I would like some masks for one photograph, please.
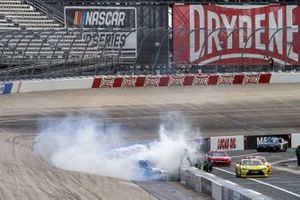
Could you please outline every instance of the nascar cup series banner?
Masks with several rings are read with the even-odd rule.
[[[299,58],[300,48],[300,33],[299,29],[300,23],[300,6],[292,5],[194,5],[175,5],[173,9],[173,38],[174,60],[176,63],[185,62],[202,65],[207,64],[267,64],[267,55],[273,58],[276,64],[287,65],[294,64],[292,65],[300,64]]]
[[[136,31],[131,31],[130,29],[137,29],[136,8],[134,7],[115,7],[99,6],[95,7],[87,6],[67,6],[64,8],[65,16],[65,26],[68,27],[79,26],[85,28],[89,28],[92,30],[89,32],[85,32],[83,36],[86,40],[92,42],[100,47],[105,47],[106,50],[119,50],[120,48],[127,53],[130,53],[136,56],[137,44],[137,35]],[[66,15],[72,19],[74,19],[74,23],[68,23],[66,19]],[[98,28],[98,31],[94,30]]]

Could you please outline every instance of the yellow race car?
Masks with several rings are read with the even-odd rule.
[[[236,177],[266,177],[269,175],[269,171],[265,164],[260,160],[251,158],[252,159],[243,159],[239,162],[236,164],[235,169]]]
[[[258,155],[249,155],[244,158],[249,159],[258,159],[262,161],[264,165],[268,168],[268,173],[270,174],[272,171],[272,164],[268,162],[266,158],[262,156]]]

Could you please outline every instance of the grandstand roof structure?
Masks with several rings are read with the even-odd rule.
[[[300,0],[265,0],[267,1],[261,0],[210,0],[128,0],[124,1],[116,0],[91,0],[87,2],[88,1],[82,0],[42,0],[47,3],[60,4],[105,4],[109,3],[128,4],[173,4],[177,3],[190,4],[200,4],[198,3],[205,4],[266,4],[281,3],[286,4],[293,3],[291,4],[300,3]]]

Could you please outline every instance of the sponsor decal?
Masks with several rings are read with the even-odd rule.
[[[300,48],[300,32],[299,34],[300,16],[296,13],[300,13],[300,6],[296,5],[260,5],[254,6],[246,5],[175,5],[173,13],[173,28],[177,29],[173,33],[174,58],[175,62],[189,61],[190,63],[202,65],[210,63],[211,64],[268,64],[267,56],[273,57],[275,63],[284,64],[300,64],[299,58]],[[188,41],[183,43],[181,41]]]
[[[115,77],[104,77],[101,79],[100,88],[110,87],[108,88],[113,87],[114,81],[115,81]]]
[[[257,137],[257,144],[260,144],[265,143],[271,138],[273,137]]]
[[[193,86],[198,85],[206,85],[208,84],[209,76],[210,75],[205,74],[201,74],[199,75],[195,75],[193,82],[192,86],[193,84]]]
[[[121,87],[135,87],[135,85],[137,77],[124,77],[122,83]]]
[[[104,9],[100,9],[102,10],[76,10],[74,16],[74,25],[87,27],[92,26],[90,27],[98,26],[103,27],[107,27],[107,28],[112,26],[115,27],[123,27],[125,26],[125,22],[126,14],[124,11],[116,10],[115,11]]]
[[[246,74],[244,75],[243,84],[254,83],[256,84],[259,83],[260,75],[261,74]]]
[[[291,134],[281,134],[277,135],[278,134],[274,135],[257,135],[245,136],[245,149],[256,149],[257,145],[260,144],[264,143],[270,139],[271,138],[275,137],[282,138],[286,141],[288,142],[288,147],[291,147],[292,142],[291,137],[292,139]]]
[[[234,74],[226,74],[228,75],[224,74],[226,75],[221,75],[218,80],[218,85],[223,84],[233,84],[234,76]]]
[[[217,149],[220,150],[226,149],[224,150],[231,149],[236,149],[236,138],[219,138],[218,140]]]
[[[211,150],[243,150],[244,148],[244,138],[242,135],[239,135],[235,136],[227,136],[211,137]]]
[[[158,86],[160,81],[160,77],[158,76],[147,76],[145,82],[144,81],[144,86],[156,86],[156,87]]]
[[[185,75],[177,76],[173,76],[175,75],[171,76],[170,75],[169,84],[167,85],[172,86],[183,86],[183,82],[184,82]]]

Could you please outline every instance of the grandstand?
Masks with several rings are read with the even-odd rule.
[[[20,0],[1,0],[0,3],[0,29],[3,30],[17,30],[29,28],[32,29],[38,29],[42,28],[45,29],[60,28],[62,25],[58,23],[52,19],[48,19],[48,18],[45,14],[41,12],[36,10],[33,6],[27,4]]]
[[[219,61],[211,65],[202,65],[190,63],[189,58],[177,60],[178,54],[185,54],[187,43],[180,40],[180,46],[173,50],[176,45],[173,41],[177,33],[181,34],[181,39],[185,39],[191,35],[182,36],[184,34],[193,34],[197,30],[191,30],[187,33],[168,27],[168,12],[174,3],[198,5],[199,1],[174,1],[167,0],[137,1],[131,0],[120,3],[109,0],[104,1],[98,0],[88,2],[77,0],[42,0],[0,0],[0,80],[59,77],[67,76],[113,74],[133,74],[196,73],[200,71],[206,73],[223,72],[264,71],[270,70],[266,63],[251,65],[242,65],[226,67],[220,61],[223,55],[219,55]],[[93,11],[83,5],[92,6],[103,10],[108,5],[117,11],[114,13],[122,13],[128,15],[128,19],[121,23],[122,27],[97,26],[99,27],[87,26],[91,23],[99,23],[92,20],[91,15],[85,14]],[[298,70],[300,65],[287,65],[287,60],[283,67],[274,66],[272,70]],[[295,40],[285,42],[290,44],[287,57],[294,54],[292,46]],[[243,3],[243,1],[215,1],[219,3]],[[280,1],[280,3],[294,3],[298,1]],[[277,1],[264,1],[263,4],[269,4]],[[276,39],[278,30],[271,36]],[[263,1],[252,1],[252,3],[259,4]],[[207,6],[209,1],[200,1]],[[272,38],[270,38],[267,46],[273,42]],[[257,30],[252,30],[251,34],[256,34]],[[231,30],[233,36],[236,30]],[[243,52],[241,57],[247,54]],[[241,62],[247,59],[241,58]],[[269,50],[265,49],[263,54]],[[84,20],[88,23],[84,24]]]

